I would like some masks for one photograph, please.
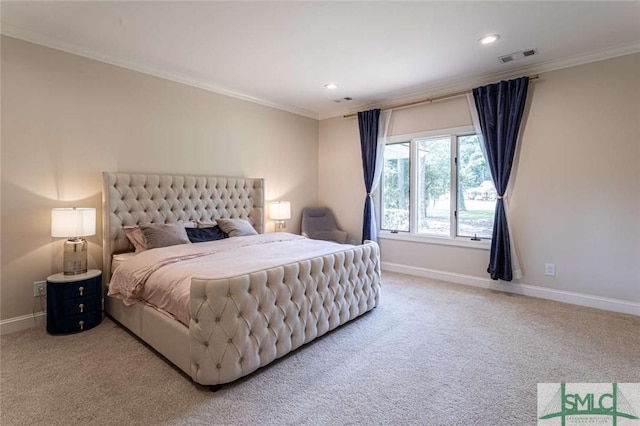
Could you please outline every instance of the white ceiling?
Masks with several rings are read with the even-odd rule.
[[[2,33],[8,35],[163,77],[320,119],[351,112],[371,106],[384,106],[471,87],[500,78],[548,70],[640,51],[640,1],[472,2],[301,2],[225,2],[107,1],[103,2],[3,1],[1,5]],[[497,57],[526,49],[537,49],[540,54],[509,64],[502,64]],[[497,32],[503,37],[493,45],[484,46],[477,43],[480,36]],[[336,82],[339,87],[333,91],[323,88],[326,82]],[[333,102],[344,97],[352,97],[353,101]]]

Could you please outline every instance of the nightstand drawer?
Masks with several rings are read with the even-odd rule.
[[[88,314],[69,316],[58,322],[56,325],[58,333],[71,333],[84,331],[94,327],[101,322],[101,312],[95,312],[91,314]]]
[[[80,298],[72,299],[65,299],[63,303],[63,315],[71,315],[88,313],[93,312],[100,310],[100,304],[98,294],[94,294],[89,296]]]
[[[99,288],[100,277],[96,277],[89,280],[69,283],[65,284],[62,290],[63,298],[65,299],[78,298],[76,297],[86,296],[97,293]]]

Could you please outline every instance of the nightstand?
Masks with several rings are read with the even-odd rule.
[[[90,269],[87,273],[75,275],[65,275],[61,273],[52,275],[47,278],[47,331],[52,334],[74,333],[84,331],[94,327],[102,321],[102,287],[101,278],[102,274],[100,270]]]

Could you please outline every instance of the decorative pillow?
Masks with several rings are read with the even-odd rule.
[[[196,223],[197,223],[197,228],[211,228],[217,226],[216,222],[214,221],[206,221],[208,222],[198,220]]]
[[[257,231],[253,227],[247,220],[241,219],[216,219],[216,221],[221,230],[227,234],[231,237],[245,236],[254,235],[258,235]]]
[[[186,244],[190,243],[184,225],[181,223],[171,223],[167,224],[157,224],[139,225],[146,240],[148,249],[157,248],[181,244]]]
[[[143,233],[139,226],[124,226],[123,230],[126,236],[134,247],[136,253],[138,253],[147,250],[147,242]]]
[[[212,227],[200,228],[187,228],[186,230],[189,240],[193,243],[213,241],[228,238],[228,235],[223,232],[217,225]]]

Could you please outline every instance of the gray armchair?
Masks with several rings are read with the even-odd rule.
[[[332,212],[327,208],[304,208],[302,215],[302,220],[301,227],[302,235],[312,239],[334,241],[342,244],[347,243],[348,233],[338,229]]]

